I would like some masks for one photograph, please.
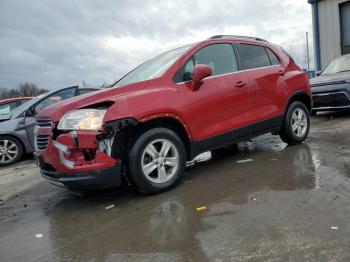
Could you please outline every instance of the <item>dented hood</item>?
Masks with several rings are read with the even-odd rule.
[[[146,87],[149,81],[145,81],[143,82],[137,83],[125,86],[115,87],[102,90],[71,98],[55,104],[40,111],[37,117],[45,117],[49,118],[54,122],[58,122],[64,114],[70,111],[86,107],[104,102],[110,101],[115,102],[119,99],[127,99],[127,97],[138,92]]]

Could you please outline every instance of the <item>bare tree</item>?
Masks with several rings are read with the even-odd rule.
[[[32,83],[27,82],[25,83],[21,83],[19,86],[19,92],[21,96],[37,96],[43,93],[48,92],[48,90],[37,87],[38,86]]]
[[[2,89],[0,92],[0,98],[4,98],[23,97],[35,97],[43,93],[48,92],[48,90],[40,88],[36,85],[33,83],[26,82],[24,83],[20,83],[18,87],[19,88],[9,90],[5,89]]]

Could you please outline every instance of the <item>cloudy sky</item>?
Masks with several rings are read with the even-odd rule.
[[[51,89],[79,84],[84,80],[89,84],[111,83],[145,60],[168,49],[185,44],[202,40],[216,34],[236,34],[257,36],[265,38],[272,42],[283,45],[292,55],[299,64],[305,64],[305,31],[312,32],[311,9],[306,0],[223,0],[219,1],[207,0],[135,0],[68,0],[64,1],[14,0],[0,0],[0,87],[12,88],[25,81],[33,82],[41,87]],[[310,43],[313,36],[310,32]]]

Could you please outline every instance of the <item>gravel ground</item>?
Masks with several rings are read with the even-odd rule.
[[[7,167],[0,167],[0,204],[1,204],[8,199],[13,196],[17,195],[22,192],[36,185],[42,181],[42,180],[39,174],[39,170],[31,157],[32,156],[26,156],[27,159],[20,162],[14,165]]]

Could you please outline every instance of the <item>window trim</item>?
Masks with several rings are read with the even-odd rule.
[[[279,67],[282,65],[280,64],[278,65],[273,65],[261,67],[258,68],[248,69],[241,70],[229,73],[222,74],[220,75],[210,76],[203,79],[204,80],[218,77],[223,76],[245,72],[255,70],[265,69],[275,67]],[[178,84],[176,85],[192,82],[192,80],[188,80],[186,81],[181,82],[175,84]]]
[[[245,72],[248,72],[254,70],[266,69],[268,68],[279,67],[283,65],[283,59],[281,59],[279,55],[276,54],[270,47],[263,45],[252,43],[238,42],[234,41],[236,42],[229,42],[211,43],[200,48],[194,52],[195,53],[201,49],[209,45],[218,44],[231,44],[234,49],[239,69],[238,71],[219,75],[211,76],[208,77],[203,80],[208,79],[209,79],[227,75]],[[262,67],[247,69],[238,47],[240,44],[247,45],[251,45],[260,46],[264,48],[266,52],[270,62],[270,64],[271,65]],[[192,80],[177,82],[175,80],[176,75],[181,71],[182,71],[183,67],[189,60],[193,58],[193,54],[182,64],[182,65],[176,72],[173,77],[172,79],[175,84],[178,85],[184,84],[192,82]],[[272,65],[272,63],[268,54],[265,48],[269,48],[276,56],[280,62],[280,64],[276,65]],[[293,59],[287,53],[286,56],[291,59]],[[283,52],[287,52],[285,51],[280,47]]]

